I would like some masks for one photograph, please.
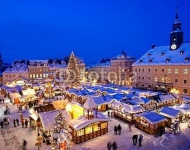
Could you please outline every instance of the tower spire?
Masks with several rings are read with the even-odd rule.
[[[179,19],[178,14],[178,6],[176,6],[176,13],[175,20],[178,20]]]
[[[178,6],[176,6],[176,13],[174,22],[172,26],[172,32],[170,34],[170,48],[171,50],[175,50],[178,49],[183,42],[183,32],[181,27],[181,23],[179,19],[178,12]]]

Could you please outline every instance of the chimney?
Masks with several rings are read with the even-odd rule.
[[[155,48],[155,44],[152,44],[151,48],[154,49]]]

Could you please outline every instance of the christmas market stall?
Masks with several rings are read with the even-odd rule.
[[[154,112],[143,112],[145,113],[136,114],[135,117],[136,121],[135,123],[135,127],[149,134],[154,135],[158,134],[162,131],[160,130],[165,130],[165,122],[168,120],[163,116]]]
[[[107,107],[108,103],[108,102],[105,101],[102,97],[103,96],[91,96],[95,103],[96,103],[98,111],[106,111],[106,109],[108,106]]]
[[[91,139],[102,135],[107,133],[108,131],[108,121],[111,119],[97,111],[97,106],[91,96],[88,96],[87,100],[86,101],[83,106],[77,105],[78,104],[71,105],[67,105],[67,108],[66,108],[71,116],[72,120],[71,119],[69,123],[71,130],[72,128],[72,136],[73,142],[77,144]]]
[[[35,129],[37,128],[37,121],[39,117],[39,113],[43,112],[47,112],[56,110],[54,106],[52,105],[54,104],[46,104],[48,105],[44,105],[32,108],[29,109],[30,114],[29,117],[30,122],[30,126]]]
[[[160,111],[159,114],[167,118],[166,125],[168,127],[172,127],[170,126],[183,115],[181,113],[180,110],[178,110],[171,108],[167,107],[163,107]]]
[[[145,109],[140,105],[133,105],[122,103],[123,102],[114,101],[112,104],[113,111],[114,113],[114,117],[119,119],[125,122],[130,123],[134,123],[135,121],[134,114],[137,114],[145,111]]]
[[[179,121],[184,122],[185,122],[189,121],[190,117],[190,104],[184,103],[183,104],[175,106],[173,106],[174,109],[179,110],[181,111],[183,115],[181,119],[180,117],[181,120]]]

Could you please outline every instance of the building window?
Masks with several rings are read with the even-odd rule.
[[[144,72],[144,69],[141,70]]]
[[[178,74],[178,69],[175,69],[175,74]]]
[[[183,94],[188,94],[188,90],[187,89],[183,89]]]
[[[149,82],[150,80],[150,75],[148,78]]]
[[[185,78],[184,80],[184,84],[187,84],[187,80]]]
[[[140,68],[139,71],[140,73]]]
[[[165,78],[163,76],[161,79],[161,82],[165,83],[163,82],[165,82]]]
[[[38,78],[38,74],[36,74],[36,78]]]
[[[140,77],[139,75],[139,79],[140,81]]]
[[[142,77],[142,80],[144,80],[144,77]]]
[[[137,69],[135,69],[135,72],[137,72]]]
[[[171,69],[168,69],[168,73],[170,74],[171,73]]]
[[[46,74],[43,74],[44,79],[46,76]]]
[[[33,74],[33,78],[35,78],[35,74]]]
[[[156,78],[155,76],[155,82],[159,81],[158,80],[157,76]]]
[[[155,73],[157,73],[157,69],[155,69]]]
[[[30,78],[32,78],[32,74],[30,74]]]
[[[148,69],[149,74],[150,73],[150,69]]]
[[[184,69],[184,74],[188,74],[188,69]]]
[[[173,82],[178,83],[178,79],[174,79],[176,80]]]
[[[162,73],[164,73],[164,69],[162,69]]]

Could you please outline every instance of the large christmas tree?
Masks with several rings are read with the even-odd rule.
[[[80,74],[79,70],[77,66],[77,63],[76,58],[73,52],[72,52],[69,58],[67,69],[67,75],[68,73],[67,81],[71,86],[75,86],[79,84],[80,82]]]

